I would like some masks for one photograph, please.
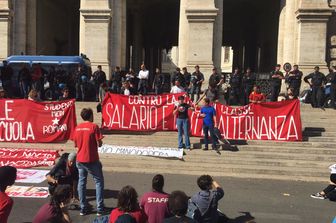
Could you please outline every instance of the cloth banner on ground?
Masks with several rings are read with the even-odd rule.
[[[43,187],[25,186],[20,186],[15,185],[11,186],[6,189],[6,193],[9,197],[28,198],[47,198],[49,195],[48,187]]]
[[[104,145],[98,149],[99,153],[115,154],[124,155],[148,156],[158,157],[171,158],[177,158],[182,159],[183,157],[183,150],[181,149],[168,148],[152,147],[146,147],[126,146],[108,145]]]
[[[75,100],[69,100],[61,102],[38,102],[22,99],[12,100],[0,99],[0,142],[59,142],[68,140],[76,125],[75,104]]]
[[[59,157],[59,154],[57,150],[30,149],[3,148],[0,148],[0,166],[12,166],[18,168],[29,168],[43,166],[52,166],[55,164],[55,160]]]
[[[18,183],[41,183],[46,180],[46,174],[50,171],[46,170],[42,170],[26,169],[17,169],[17,177],[15,182]]]
[[[218,127],[224,138],[228,139],[243,140],[268,140],[291,141],[302,141],[302,128],[300,114],[300,104],[299,100],[290,100],[279,102],[270,102],[258,104],[251,104],[241,107],[231,107],[218,103],[214,104],[216,110]],[[172,131],[176,130],[176,118],[173,114],[174,107],[178,103],[177,98],[182,94],[169,94],[154,96],[124,96],[113,94],[108,94],[103,101],[102,122],[102,128],[110,130],[149,131]],[[203,122],[200,116],[200,108],[197,108],[195,112],[189,112],[191,136],[203,136],[202,127]]]

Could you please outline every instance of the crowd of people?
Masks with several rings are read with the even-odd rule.
[[[83,216],[92,212],[91,208],[86,199],[87,192],[86,187],[88,174],[92,175],[95,183],[96,198],[97,208],[96,213],[98,217],[106,214],[106,208],[104,202],[104,176],[102,168],[102,164],[99,159],[98,147],[101,146],[103,137],[98,126],[93,123],[93,110],[84,108],[81,112],[83,122],[77,126],[72,138],[77,149],[76,152],[68,153],[64,153],[55,165],[46,176],[47,181],[49,185],[50,201],[43,205],[38,211],[33,219],[33,223],[44,223],[48,222],[67,223],[71,222],[68,208],[71,203],[79,202],[79,215]],[[138,194],[135,188],[129,185],[125,186],[119,191],[117,206],[109,214],[109,223],[133,222],[140,223],[160,223],[187,222],[212,223],[219,222],[218,202],[224,195],[224,191],[220,185],[209,175],[201,175],[196,182],[201,190],[190,198],[183,191],[174,191],[169,194],[164,191],[164,177],[159,174],[154,176],[152,183],[152,190],[138,199]],[[13,204],[13,200],[7,196],[5,192],[7,187],[15,183],[16,175],[16,171],[15,167],[5,166],[0,168],[0,215],[1,223],[6,223],[11,211]]]
[[[44,69],[40,64],[34,64],[30,69],[26,64],[22,64],[17,77],[20,88],[20,97],[28,99],[30,90],[35,90],[40,100],[60,100],[74,98],[81,101],[88,100],[102,101],[106,92],[109,92],[126,95],[136,95],[161,94],[165,92],[176,93],[186,92],[194,102],[198,102],[202,93],[212,101],[217,101],[223,95],[225,103],[231,105],[245,105],[249,103],[256,103],[264,101],[269,98],[270,101],[278,101],[279,96],[284,78],[287,90],[286,97],[292,99],[299,97],[302,81],[308,83],[311,87],[311,102],[313,107],[324,107],[324,87],[326,83],[330,83],[330,93],[331,107],[336,108],[335,100],[336,94],[336,67],[332,67],[329,74],[326,76],[320,72],[318,66],[315,67],[313,72],[303,78],[303,74],[299,69],[299,65],[294,65],[292,70],[284,74],[281,70],[281,64],[276,65],[269,78],[270,84],[270,93],[264,97],[255,94],[254,87],[258,87],[260,95],[262,90],[257,84],[257,75],[248,67],[245,72],[241,72],[239,68],[235,68],[232,74],[228,75],[223,75],[214,67],[208,81],[208,86],[204,86],[205,78],[204,74],[200,71],[200,66],[196,65],[194,72],[190,73],[186,67],[176,69],[174,73],[169,76],[170,83],[167,83],[167,76],[162,73],[157,67],[152,78],[144,63],[137,74],[131,67],[127,72],[122,71],[117,65],[108,77],[102,69],[102,65],[98,65],[96,70],[92,73],[86,66],[79,65],[75,71],[70,72],[66,72],[62,65],[54,66],[50,66],[49,70]],[[2,83],[1,93],[11,98],[13,95],[11,84],[14,70],[3,60],[3,66],[0,70],[0,79]],[[48,83],[48,89],[49,95],[46,97],[45,83]],[[250,97],[257,99],[262,98],[262,100],[254,100]]]

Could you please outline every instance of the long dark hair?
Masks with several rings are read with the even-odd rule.
[[[62,219],[63,218],[63,214],[60,205],[63,203],[65,203],[71,198],[72,194],[71,188],[70,185],[58,185],[55,190],[51,198],[50,203],[53,209],[53,214],[58,217]]]
[[[3,192],[6,190],[7,186],[9,186],[13,185],[16,179],[17,175],[17,170],[15,167],[9,166],[2,166],[4,167],[0,167],[0,191],[4,191]]]
[[[128,212],[132,212],[137,210],[139,208],[138,199],[138,195],[135,189],[131,186],[127,185],[121,189],[118,195],[118,205],[117,205],[120,211]]]

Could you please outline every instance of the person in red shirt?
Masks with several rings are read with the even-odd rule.
[[[164,181],[164,177],[159,174],[155,176],[154,177],[152,181],[152,191],[144,194],[141,199],[140,204],[141,207],[144,211],[148,218],[148,223],[162,223],[164,219],[164,218],[169,216],[168,201],[168,199],[169,195],[163,191]]]
[[[139,204],[138,203],[138,195],[136,191],[133,187],[128,185],[128,186],[123,187],[120,191],[118,195],[118,201],[117,208],[116,208],[111,212],[109,220],[109,223],[116,223],[119,217],[125,214],[131,215],[136,221],[138,223],[146,223],[147,219],[145,214],[142,209],[141,211]]]
[[[249,98],[250,103],[258,103],[265,102],[266,100],[266,98],[264,94],[260,92],[260,87],[258,86],[254,86],[253,91],[250,95]]]
[[[103,192],[104,188],[104,179],[102,169],[102,165],[99,160],[98,149],[102,144],[103,137],[98,126],[93,123],[93,113],[92,109],[88,108],[84,108],[81,112],[81,116],[84,122],[78,125],[74,131],[72,138],[74,142],[77,149],[77,158],[76,163],[78,170],[79,174],[78,187],[78,191],[80,202],[80,215],[86,215],[88,212],[88,205],[86,199],[86,190],[87,178],[89,172],[93,177],[95,182],[96,190],[97,216],[101,216],[105,209],[104,204]]]
[[[0,223],[7,223],[8,219],[9,216],[13,206],[13,201],[5,192],[8,186],[9,186],[13,185],[16,179],[17,173],[17,172],[16,168],[9,166],[2,166],[4,167],[0,167]]]

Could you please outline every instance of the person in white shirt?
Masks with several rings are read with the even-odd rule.
[[[141,69],[138,75],[139,80],[138,89],[139,94],[144,95],[148,94],[147,93],[148,81],[149,76],[149,72],[146,68],[144,64],[142,64],[141,67]]]
[[[175,81],[175,84],[171,89],[170,93],[176,94],[177,93],[181,93],[185,92],[185,89],[182,87],[181,86],[179,81],[177,81],[179,80]]]

